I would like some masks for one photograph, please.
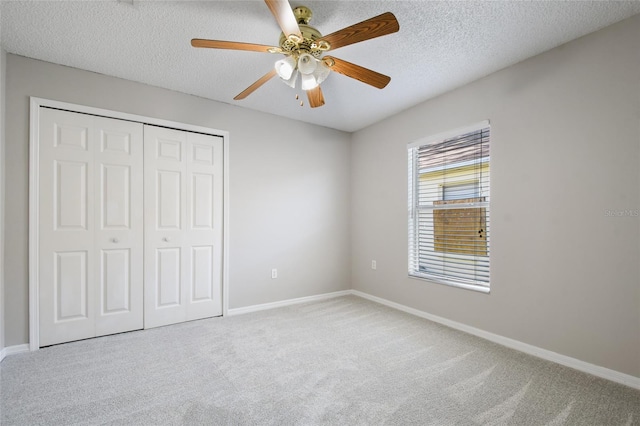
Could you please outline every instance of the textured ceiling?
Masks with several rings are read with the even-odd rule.
[[[385,89],[379,90],[333,72],[322,85],[327,105],[320,108],[300,107],[294,97],[297,92],[274,78],[244,100],[235,102],[232,98],[268,71],[281,56],[265,53],[191,48],[190,38],[204,38],[276,45],[281,31],[263,1],[168,1],[134,0],[133,4],[115,1],[5,1],[0,2],[2,47],[11,53],[127,79],[342,130],[355,131],[426,100],[515,63],[640,12],[640,1],[462,1],[446,2],[421,0],[405,1],[291,1],[292,5],[307,5],[314,13],[311,25],[326,34],[387,11],[394,12],[400,24],[400,32],[331,51],[332,55],[391,76],[392,80]]]

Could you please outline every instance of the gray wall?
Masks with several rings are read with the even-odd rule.
[[[4,222],[3,218],[4,214],[5,199],[4,195],[5,181],[5,170],[4,153],[5,141],[4,137],[5,131],[5,90],[6,52],[0,48],[0,352],[5,346],[4,293],[4,247],[5,243],[4,232]]]
[[[345,133],[133,82],[8,54],[7,58],[6,167],[6,238],[5,313],[7,346],[28,342],[28,139],[29,95],[209,127],[230,132],[230,275],[229,307],[233,308],[331,292],[350,288],[349,238],[350,196],[349,183],[350,135]],[[272,267],[278,268],[279,276],[274,281],[270,277]]]
[[[630,19],[523,62],[413,108],[354,134],[352,144],[352,288],[468,325],[640,378],[640,217],[607,217],[606,211],[640,210],[640,14]],[[420,138],[484,120],[491,119],[491,194],[491,291],[489,295],[407,278],[407,144]],[[377,270],[370,270],[371,259],[377,260]]]

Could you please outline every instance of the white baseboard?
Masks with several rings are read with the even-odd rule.
[[[228,315],[230,316],[271,309],[297,304],[328,299],[352,294],[352,290],[342,290],[344,291],[339,291],[317,295],[291,299],[281,301],[249,306],[245,307],[228,309]]]
[[[640,389],[640,378],[599,366],[519,341],[489,332],[438,316],[394,302],[356,290],[351,290],[351,294],[355,295],[422,318],[477,336],[484,339],[518,351],[562,365],[602,378],[628,386],[636,389]]]
[[[6,357],[10,355],[26,352],[29,352],[29,344],[22,344],[20,345],[16,345],[7,347],[0,350],[0,362]]]

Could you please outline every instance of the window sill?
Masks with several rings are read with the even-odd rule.
[[[411,274],[411,273],[407,276],[410,278],[448,286],[453,287],[474,291],[486,294],[490,294],[490,288],[484,286],[467,284],[446,280],[441,279],[431,276],[427,275]]]

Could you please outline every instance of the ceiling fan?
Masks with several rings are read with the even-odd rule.
[[[309,24],[312,14],[311,10],[303,5],[292,9],[287,0],[264,0],[282,30],[278,46],[272,46],[239,42],[201,39],[192,39],[190,44],[194,47],[239,50],[284,54],[285,58],[277,61],[273,69],[268,72],[233,99],[240,100],[245,98],[276,75],[289,86],[295,87],[298,75],[300,75],[301,89],[306,91],[310,106],[314,108],[324,105],[325,101],[320,85],[332,71],[355,79],[380,89],[384,88],[390,81],[390,77],[332,56],[322,56],[325,52],[356,43],[397,32],[399,28],[398,21],[392,13],[388,12],[345,28],[325,36]]]

